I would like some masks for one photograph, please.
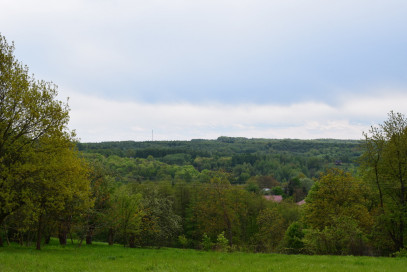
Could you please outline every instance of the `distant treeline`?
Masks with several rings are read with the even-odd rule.
[[[316,140],[272,139],[250,139],[239,137],[228,137],[222,136],[215,140],[194,139],[190,141],[147,141],[143,142],[127,141],[92,143],[78,143],[78,150],[91,153],[98,153],[106,156],[115,155],[122,157],[146,158],[150,155],[156,158],[162,158],[167,155],[180,154],[188,154],[193,159],[198,156],[202,157],[223,156],[231,156],[237,154],[256,154],[260,155],[278,153],[290,153],[294,155],[300,155],[308,157],[321,155],[330,160],[341,160],[344,162],[350,162],[361,155],[361,151],[359,147],[362,141],[354,140],[320,139]]]
[[[353,140],[335,140],[331,139],[309,140],[299,140],[253,139],[226,137],[220,137],[216,140],[166,141],[159,141],[137,142],[132,141],[92,143],[78,143],[78,150],[86,154],[99,154],[107,158],[111,156],[117,156],[121,158],[144,159],[151,157],[160,162],[170,165],[186,166],[190,165],[200,172],[204,170],[215,171],[221,170],[233,175],[231,183],[245,183],[251,176],[272,176],[281,182],[286,182],[299,175],[311,178],[317,177],[319,173],[333,166],[340,167],[351,172],[357,164],[362,151],[360,147],[361,141]],[[132,173],[140,180],[153,180],[158,178],[150,175],[147,176],[139,173]],[[121,172],[125,175],[131,174]],[[133,162],[129,159],[128,163]]]

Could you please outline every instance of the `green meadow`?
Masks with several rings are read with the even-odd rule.
[[[266,254],[244,253],[240,252],[230,253],[200,251],[196,250],[167,248],[155,249],[125,248],[118,245],[110,246],[101,243],[92,245],[84,245],[80,248],[76,245],[68,245],[64,247],[54,244],[46,246],[40,251],[36,250],[32,247],[22,247],[18,245],[6,246],[0,249],[0,272],[19,271],[118,271],[192,271],[196,272],[203,271],[302,271],[364,271],[369,272],[378,271],[407,271],[407,258],[366,257],[344,256],[319,256],[297,255]]]

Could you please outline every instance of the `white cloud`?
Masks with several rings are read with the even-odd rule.
[[[72,110],[70,127],[76,129],[79,138],[85,142],[120,140],[150,140],[152,130],[154,130],[154,140],[181,140],[197,138],[214,139],[221,135],[254,138],[288,138],[309,139],[322,138],[361,139],[363,131],[367,131],[372,123],[380,123],[386,119],[386,115],[390,110],[401,111],[407,108],[407,92],[380,93],[370,96],[349,96],[336,106],[316,102],[300,103],[286,106],[278,105],[258,105],[254,104],[228,105],[218,103],[210,104],[191,104],[187,103],[173,104],[150,104],[130,101],[124,102],[108,100],[83,94],[71,93],[70,104]]]

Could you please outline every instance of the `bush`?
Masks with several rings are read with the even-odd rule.
[[[204,250],[208,251],[212,249],[213,244],[209,236],[208,237],[206,233],[203,234],[202,242],[202,246]]]
[[[402,258],[400,257],[406,258],[407,256],[407,248],[403,248],[398,251],[392,254],[393,257],[398,257]]]
[[[350,217],[342,216],[335,219],[335,224],[329,227],[325,227],[322,231],[315,229],[307,230],[304,237],[304,244],[307,252],[313,254],[325,254],[348,255],[363,255],[364,252],[368,250],[367,243],[366,245],[367,240],[366,236],[360,229],[357,224],[357,221]]]
[[[216,246],[217,250],[222,251],[229,251],[230,249],[229,243],[228,239],[224,236],[224,231],[218,235],[217,238]]]
[[[180,235],[179,237],[178,235],[178,240],[179,244],[183,247],[181,248],[186,248],[188,246],[189,242],[187,238],[186,239],[185,235]]]

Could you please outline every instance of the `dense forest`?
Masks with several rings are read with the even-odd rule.
[[[135,181],[160,180],[164,179],[189,181],[193,178],[203,182],[208,180],[210,172],[222,171],[231,175],[230,180],[231,184],[245,184],[250,178],[257,177],[271,176],[280,183],[286,183],[296,177],[307,178],[317,178],[319,173],[329,168],[336,167],[350,171],[354,171],[362,151],[359,141],[323,139],[319,140],[299,140],[253,139],[226,137],[220,137],[216,140],[167,141],[131,142],[78,143],[78,149],[88,158],[97,158],[96,154],[103,155],[104,162],[111,170],[116,171],[122,182]]]
[[[78,143],[75,134],[68,129],[69,109],[68,104],[57,100],[57,87],[52,83],[35,80],[26,67],[16,60],[13,54],[14,48],[0,34],[0,247],[13,242],[28,246],[35,243],[37,249],[48,243],[51,237],[57,237],[62,245],[69,243],[90,244],[96,240],[112,244],[119,243],[127,247],[181,247],[207,250],[296,253],[311,254],[378,255],[407,254],[405,246],[407,234],[407,119],[403,114],[390,112],[385,123],[370,128],[361,141],[327,140],[300,140],[254,139],[223,137],[213,140],[85,143]]]

